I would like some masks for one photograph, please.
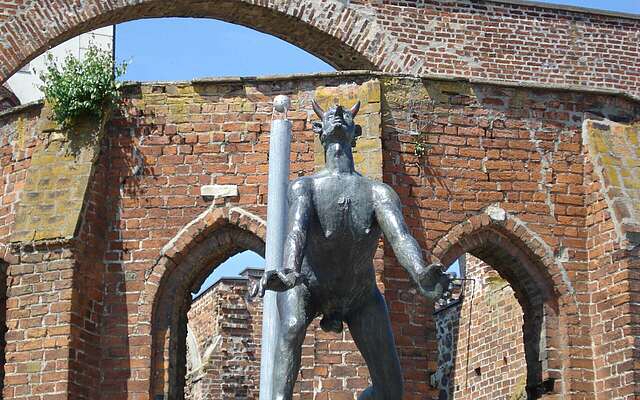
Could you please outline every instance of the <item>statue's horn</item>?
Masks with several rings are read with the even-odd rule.
[[[316,101],[314,98],[312,101],[312,103],[314,111],[318,117],[322,120],[324,116],[324,111]]]
[[[353,118],[355,118],[360,108],[361,102],[359,101],[351,108],[350,112],[351,111]]]

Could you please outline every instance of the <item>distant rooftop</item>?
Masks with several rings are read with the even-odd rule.
[[[247,267],[237,274],[239,275],[227,276],[221,276],[205,290],[200,293],[196,296],[192,298],[192,302],[194,302],[208,293],[216,287],[221,283],[227,283],[233,281],[245,281],[249,280],[249,277],[260,277],[264,271],[264,267]]]

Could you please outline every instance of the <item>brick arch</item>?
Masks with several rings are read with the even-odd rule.
[[[466,248],[473,247],[474,243],[471,237],[471,233],[490,230],[502,232],[513,239],[511,243],[517,246],[524,253],[529,255],[532,260],[536,260],[535,269],[532,269],[531,273],[545,282],[548,295],[558,296],[573,295],[574,289],[565,278],[566,273],[556,260],[553,249],[541,239],[523,223],[511,215],[498,208],[489,207],[485,212],[471,217],[451,229],[446,235],[439,239],[433,250],[433,255],[439,258],[445,264],[450,264],[457,258],[455,254]]]
[[[183,399],[186,368],[187,313],[191,302],[191,292],[196,290],[213,270],[228,258],[244,250],[251,250],[264,256],[265,220],[241,208],[211,207],[182,229],[163,249],[153,268],[148,275],[142,296],[139,320],[142,325],[148,325],[151,343],[150,365],[148,365],[150,398]]]
[[[573,296],[573,288],[564,281],[562,268],[556,262],[552,249],[532,232],[521,222],[501,209],[490,207],[486,212],[472,217],[453,228],[449,233],[439,240],[434,248],[433,255],[441,259],[445,265],[450,264],[463,254],[470,253],[494,268],[513,288],[516,297],[522,308],[524,317],[523,334],[527,367],[527,391],[530,398],[539,398],[548,393],[554,395],[567,393],[568,388],[564,381],[563,370],[569,365],[563,354],[567,346],[564,339],[565,324],[562,317],[561,304]]]
[[[390,35],[386,35],[384,29],[366,11],[366,6],[346,5],[343,1],[333,0],[322,1],[306,0],[283,2],[267,2],[263,0],[225,0],[210,2],[195,0],[178,0],[170,2],[162,0],[126,0],[115,2],[107,2],[99,0],[87,0],[80,2],[44,2],[33,0],[25,0],[14,16],[0,21],[0,31],[2,35],[0,42],[0,82],[4,81],[22,66],[51,47],[79,34],[95,28],[142,18],[167,17],[207,17],[246,26],[283,39],[315,55],[339,69],[377,69],[387,71],[400,71],[403,65],[412,64],[406,59],[409,55],[398,57],[399,43]]]

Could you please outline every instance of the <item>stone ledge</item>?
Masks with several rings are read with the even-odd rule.
[[[325,72],[306,74],[292,74],[243,77],[208,77],[182,81],[130,81],[124,82],[123,87],[128,87],[162,85],[183,85],[244,83],[267,82],[274,82],[288,80],[297,80],[321,78],[358,77],[383,77],[428,80],[468,82],[474,84],[494,85],[506,87],[565,91],[588,93],[621,97],[640,104],[640,96],[629,93],[620,89],[604,87],[597,87],[581,85],[546,83],[531,81],[498,80],[454,75],[432,74],[415,75],[405,74],[392,74],[378,71],[366,70],[352,70],[348,71]],[[16,108],[0,113],[0,116],[11,112]]]
[[[36,108],[44,106],[44,100],[38,100],[40,101],[35,101],[19,105],[12,107],[0,112],[0,118],[6,117],[16,113],[20,113],[28,110],[32,108]]]

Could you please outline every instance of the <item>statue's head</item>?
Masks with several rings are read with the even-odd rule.
[[[355,124],[354,120],[360,108],[360,100],[351,109],[347,109],[339,105],[335,105],[326,111],[323,110],[315,100],[312,101],[314,111],[321,120],[313,122],[313,131],[318,134],[323,147],[332,142],[348,143],[355,147],[356,140],[362,133],[361,127]]]

